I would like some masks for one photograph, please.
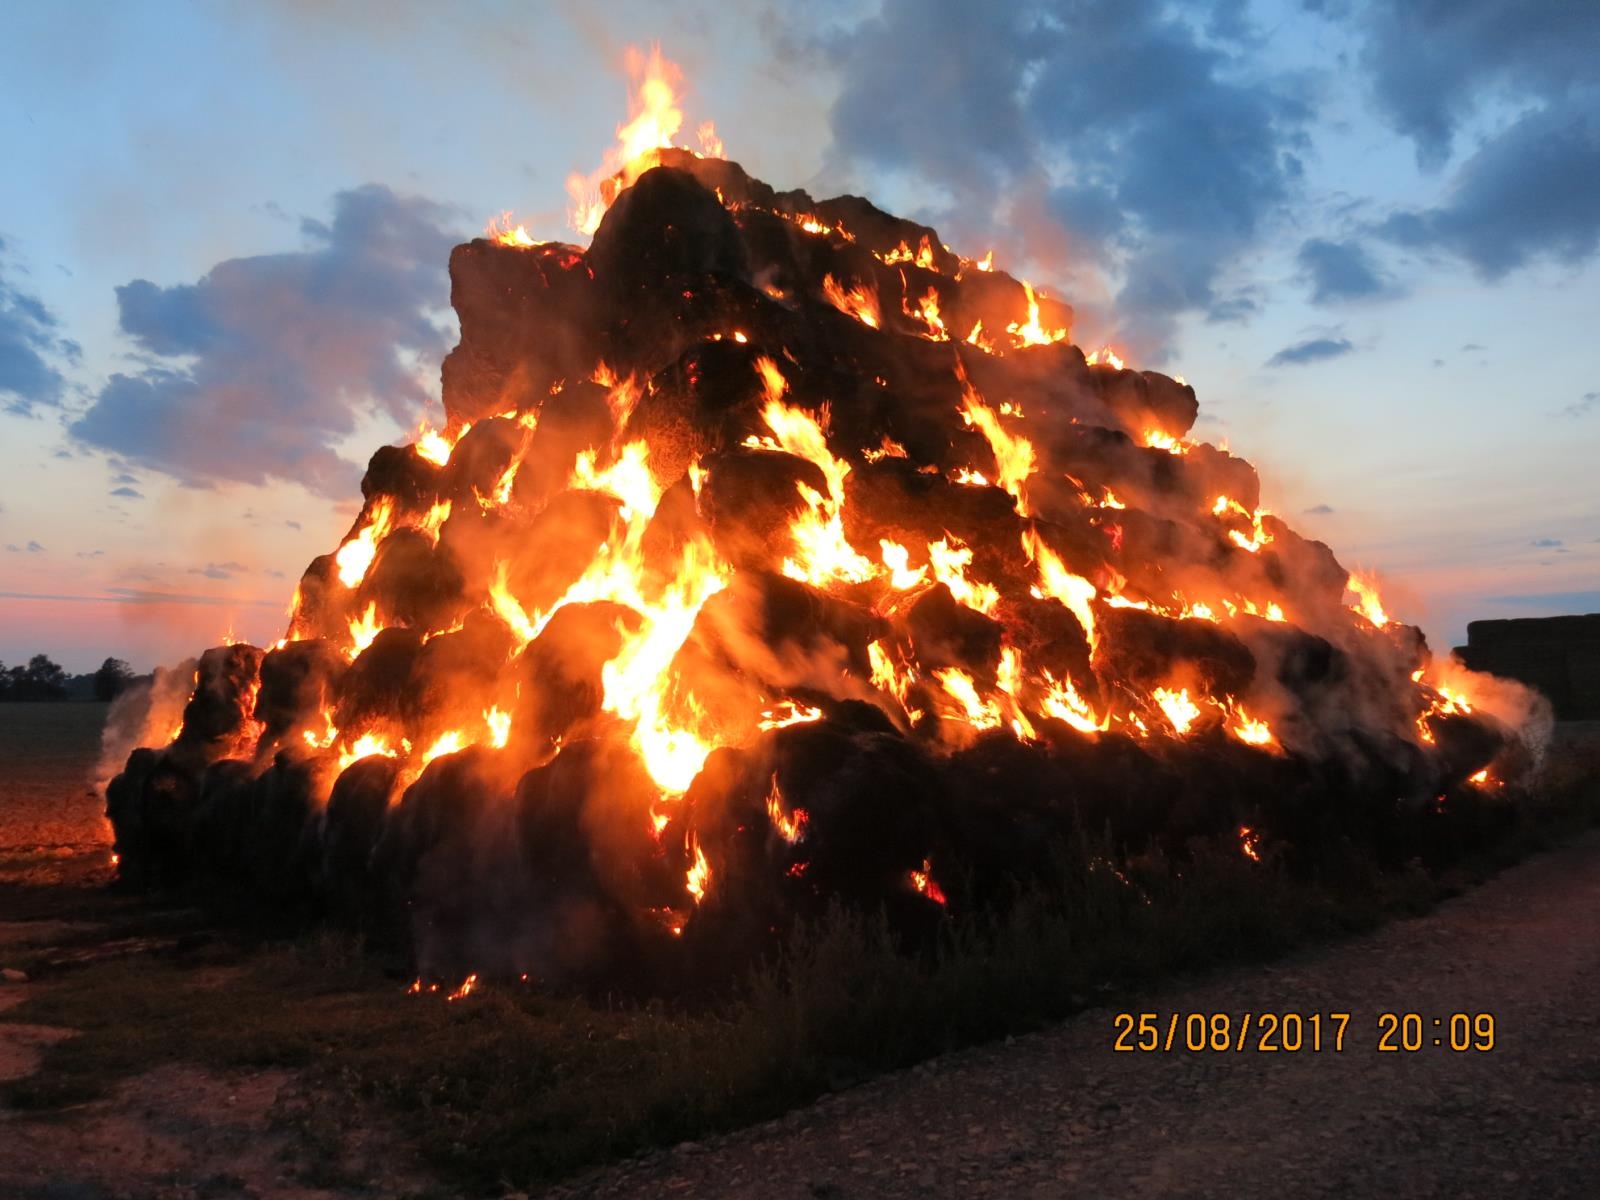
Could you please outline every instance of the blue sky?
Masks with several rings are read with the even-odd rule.
[[[1584,3],[1065,0],[985,7],[951,0],[874,3],[81,4],[0,9],[0,522],[0,661],[45,651],[77,670],[115,653],[142,667],[184,655],[227,631],[270,640],[304,563],[334,545],[354,514],[360,465],[375,446],[416,425],[436,396],[438,358],[454,339],[445,272],[447,249],[508,208],[543,236],[563,236],[566,174],[595,167],[625,112],[624,46],[654,39],[686,69],[690,124],[713,118],[732,158],[777,186],[855,192],[936,225],[946,240],[1058,291],[1078,307],[1080,342],[1114,341],[1134,362],[1184,374],[1202,397],[1201,438],[1226,441],[1261,470],[1265,503],[1355,566],[1379,571],[1392,609],[1448,648],[1472,618],[1600,610],[1600,369],[1592,327],[1600,310],[1600,6]]]

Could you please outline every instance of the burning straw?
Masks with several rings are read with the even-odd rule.
[[[1198,401],[1187,384],[1072,345],[1069,306],[861,200],[776,192],[731,162],[671,145],[682,122],[670,67],[654,57],[605,170],[573,182],[589,247],[538,241],[506,220],[450,257],[462,338],[442,370],[447,424],[372,456],[355,526],[301,578],[287,635],[273,647],[221,646],[200,656],[180,725],[133,754],[107,794],[125,879],[149,884],[218,881],[296,913],[325,911],[402,930],[423,968],[587,979],[671,972],[676,964],[735,959],[833,902],[884,909],[902,930],[934,928],[951,909],[993,902],[1009,880],[1047,876],[1050,838],[1072,827],[1110,827],[1122,846],[1244,829],[1243,856],[1427,811],[1462,789],[1496,789],[1524,764],[1525,695],[1433,661],[1421,633],[1387,614],[1375,587],[1263,507],[1251,464],[1191,437]]]

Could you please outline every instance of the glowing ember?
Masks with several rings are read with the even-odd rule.
[[[1261,862],[1259,850],[1261,835],[1250,827],[1242,825],[1237,829],[1241,852],[1252,861]]]
[[[940,906],[947,906],[947,898],[932,874],[931,861],[924,859],[921,870],[913,870],[910,874],[910,882],[913,889]]]
[[[809,816],[803,809],[786,810],[776,774],[771,778],[771,785],[767,800],[767,812],[774,828],[784,840],[792,844],[798,842],[804,835]]]

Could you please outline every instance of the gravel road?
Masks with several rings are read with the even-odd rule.
[[[1136,1008],[1159,1013],[1162,1038],[1170,1013],[1351,1013],[1342,1052],[1114,1053],[1114,1009],[1091,1010],[1050,1031],[946,1057],[831,1097],[774,1122],[581,1177],[550,1192],[553,1197],[685,1196],[798,1200],[881,1198],[1125,1196],[1244,1197],[1328,1196],[1457,1197],[1600,1195],[1600,835],[1530,861],[1424,917],[1269,967],[1230,972],[1141,1000]],[[1492,1013],[1496,1028],[1492,1051],[1457,1053],[1447,1047],[1452,1013]],[[1414,1053],[1378,1051],[1380,1012],[1421,1014],[1424,1047]]]

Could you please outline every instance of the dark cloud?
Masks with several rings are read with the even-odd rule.
[[[1266,365],[1270,367],[1278,367],[1290,365],[1301,365],[1342,356],[1351,352],[1354,348],[1351,342],[1344,338],[1321,337],[1300,342],[1280,350],[1269,359]]]
[[[1484,279],[1495,280],[1535,259],[1552,258],[1570,263],[1590,257],[1600,244],[1600,89],[1596,88],[1581,100],[1528,112],[1499,134],[1489,139],[1463,164],[1442,204],[1430,208],[1396,213],[1380,226],[1380,234],[1397,243],[1415,248],[1443,250],[1465,259]]]
[[[1533,540],[1530,544],[1535,547],[1542,548],[1557,548],[1563,545],[1562,539],[1550,538],[1546,537]]]
[[[61,336],[59,321],[37,297],[13,284],[6,263],[0,259],[0,411],[30,416],[35,407],[59,406],[66,386],[60,364],[77,362],[81,352],[76,342]],[[0,238],[0,255],[6,251],[6,242]]]
[[[1462,123],[1491,103],[1509,96],[1559,103],[1597,82],[1596,46],[1600,44],[1600,6],[1586,0],[1441,0],[1375,0],[1358,8],[1356,18],[1363,40],[1361,63],[1368,73],[1378,108],[1394,127],[1415,142],[1419,164],[1435,168],[1447,162]]]
[[[358,470],[329,447],[355,428],[358,418],[377,409],[410,424],[429,397],[408,359],[434,370],[449,341],[430,319],[447,301],[446,258],[455,237],[446,227],[447,212],[431,202],[370,185],[337,195],[333,222],[303,221],[304,251],[223,261],[196,283],[165,287],[140,279],[117,289],[121,328],[143,352],[164,360],[135,374],[114,374],[71,431],[79,440],[197,487],[229,480],[259,484],[275,479],[296,481],[324,494],[344,494]]]
[[[110,482],[117,485],[134,485],[139,482],[137,478],[126,472],[119,472],[113,476]]]
[[[1398,244],[1456,254],[1491,281],[1535,259],[1550,258],[1572,261],[1590,257],[1600,243],[1600,59],[1600,5],[1585,0],[1373,0],[1352,10],[1363,47],[1360,57],[1381,115],[1415,144],[1419,165],[1436,170],[1448,164],[1469,121],[1485,130],[1435,206],[1396,213],[1379,231]]]
[[[284,523],[287,527],[298,531],[302,529],[302,526],[300,522],[293,520],[285,520]]]
[[[1582,417],[1600,410],[1600,392],[1593,391],[1584,394],[1579,400],[1563,408],[1558,415],[1575,418]]]
[[[1184,312],[1222,310],[1233,319],[1249,312],[1234,298],[1217,295],[1222,272],[1256,244],[1268,219],[1297,191],[1307,107],[1285,82],[1254,67],[1244,53],[1252,33],[1237,2],[1168,4],[1152,0],[1056,0],[1001,10],[960,0],[887,0],[878,14],[823,43],[843,85],[831,116],[833,167],[868,174],[888,169],[914,180],[925,193],[948,201],[949,235],[958,238],[1026,239],[1031,251],[1053,242],[1058,252],[1043,267],[1057,272],[1091,263],[1121,281],[1115,305],[1135,339],[1156,348],[1170,336],[1177,317]]]
[[[133,487],[129,486],[123,486],[113,489],[109,494],[112,496],[133,499],[143,499],[143,495]]]
[[[39,542],[31,540],[26,543],[26,550],[30,553],[43,553],[45,549]]]
[[[1336,510],[1327,504],[1323,503],[1308,508],[1302,511],[1307,515],[1332,515]]]
[[[1391,285],[1383,278],[1365,247],[1355,240],[1333,241],[1313,237],[1302,244],[1297,259],[1311,286],[1311,299],[1316,304],[1378,298],[1392,293]]]
[[[188,568],[187,573],[193,575],[199,575],[209,579],[218,580],[230,580],[236,575],[245,572],[249,569],[238,563],[232,561],[223,563],[208,563],[201,567]]]

